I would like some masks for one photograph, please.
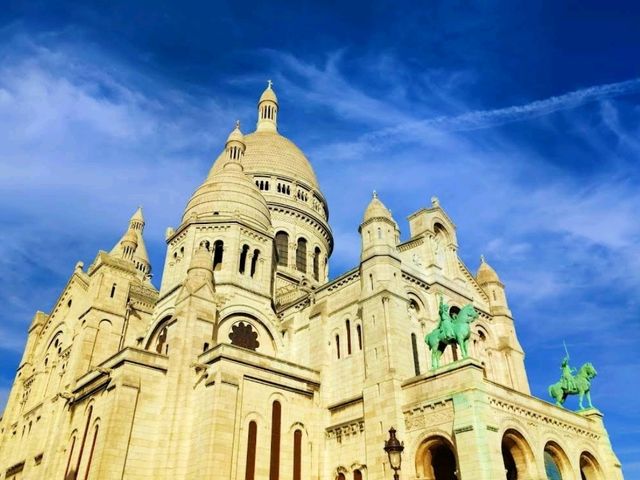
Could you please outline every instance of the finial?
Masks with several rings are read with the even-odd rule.
[[[432,206],[435,207],[439,206],[440,204],[439,200],[437,196],[432,196],[431,199]]]
[[[480,255],[481,263],[486,263],[485,258],[486,257],[482,254]]]
[[[379,198],[378,197],[376,190],[373,190],[373,198],[375,199]]]
[[[239,130],[240,128],[240,120],[236,120],[235,124],[235,128]]]
[[[268,87],[266,88],[272,88],[273,83],[272,80],[269,79],[268,82]]]

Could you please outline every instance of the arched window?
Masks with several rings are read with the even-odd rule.
[[[411,335],[412,349],[413,353],[414,371],[416,376],[420,375],[420,367],[419,360],[417,343],[417,339],[415,333],[412,333]]]
[[[66,466],[64,479],[70,478],[69,477],[69,469],[74,451],[76,440],[76,436],[74,435],[72,439],[71,445],[69,453],[68,460]],[[75,473],[71,475],[75,477]]]
[[[224,246],[222,240],[217,240],[214,244],[214,256],[213,267],[215,271],[219,271],[222,267],[223,257]]]
[[[336,350],[337,354],[337,358],[340,359],[340,340],[339,335],[336,335],[335,338]]]
[[[587,452],[583,452],[580,457],[580,466],[581,480],[600,480],[603,478],[601,469],[597,461],[593,455]]]
[[[255,249],[252,256],[251,263],[250,276],[253,277],[255,276],[257,269],[257,264],[259,259],[259,255],[260,253],[258,249]]]
[[[301,471],[301,458],[302,436],[302,431],[298,428],[294,433],[294,447],[293,470],[293,480],[302,480]]]
[[[92,417],[93,409],[93,405],[91,405],[88,411],[86,424],[82,439],[80,446],[78,457],[76,464],[75,472],[72,477],[74,480],[77,478],[79,471],[83,455],[85,445]]]
[[[157,353],[162,354],[168,354],[168,346],[167,342],[168,332],[168,326],[165,326],[160,332],[157,338],[156,343],[155,349]]]
[[[245,480],[255,480],[256,447],[257,439],[257,425],[255,421],[251,421],[249,424],[248,434],[247,451],[246,459]]]
[[[306,272],[307,268],[307,241],[303,238],[299,238],[297,242],[296,257],[296,269],[302,272]]]
[[[320,256],[321,252],[319,247],[316,247],[314,251],[313,262],[313,275],[315,279],[315,280],[319,280],[319,275],[320,277],[319,270]]]
[[[112,286],[110,294],[110,298],[113,298],[115,294],[116,290],[116,286],[117,286],[115,282]]]
[[[356,480],[363,480],[363,476],[362,475],[361,470],[357,469],[353,471],[353,479]]]
[[[279,480],[280,445],[281,427],[281,403],[277,400],[273,402],[272,411],[271,433],[270,468],[270,473],[269,480]]]
[[[360,324],[359,323],[356,327],[358,342],[359,350],[362,350],[363,348],[362,335],[362,328]]]
[[[457,463],[453,448],[447,441],[440,437],[436,437],[426,442],[427,448],[420,448],[421,451],[424,451],[422,461],[418,466],[418,471],[423,470],[423,476],[427,478],[444,479],[453,479],[457,478]]]
[[[380,227],[378,227],[377,230],[377,238],[380,239],[382,238],[382,231]]]
[[[276,244],[277,264],[283,266],[288,266],[288,251],[289,237],[287,233],[282,231],[276,233]]]
[[[336,475],[336,480],[346,480],[346,478],[344,474],[345,473],[338,473],[337,477]]]
[[[544,458],[545,470],[548,480],[566,480],[572,477],[570,464],[565,454],[559,445],[554,442],[548,442],[544,449]]]
[[[562,480],[562,476],[561,472],[560,467],[556,459],[549,451],[545,450],[544,453],[544,457],[545,471],[548,480]]]
[[[501,448],[505,472],[507,480],[515,480],[523,478],[534,478],[536,475],[535,461],[533,457],[533,453],[522,435],[515,430],[509,429],[504,434],[502,440]]]
[[[92,463],[92,460],[94,452],[98,434],[99,430],[99,425],[96,425],[95,427],[93,439],[90,452],[89,455],[86,472],[84,478],[84,480],[88,480],[91,467]]]
[[[247,460],[245,464],[246,468],[244,475],[244,480],[255,480],[256,470],[256,442],[258,435],[258,425],[252,420],[249,424],[249,431],[247,441]]]
[[[256,351],[260,344],[258,340],[258,333],[253,328],[251,324],[247,322],[240,322],[232,325],[229,335],[229,339],[232,345],[234,345],[251,350]]]
[[[345,325],[346,325],[347,339],[347,354],[350,355],[351,353],[351,336],[350,321],[348,320],[346,320]]]

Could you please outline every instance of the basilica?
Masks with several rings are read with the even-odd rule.
[[[256,131],[244,135],[236,124],[202,184],[195,189],[175,227],[166,230],[166,253],[159,290],[150,282],[151,266],[145,246],[143,212],[138,208],[114,248],[99,252],[90,264],[77,263],[50,313],[35,312],[0,427],[0,479],[86,480],[90,479],[379,480],[519,480],[622,480],[621,466],[613,451],[599,411],[593,408],[573,412],[531,396],[521,347],[502,281],[483,258],[475,275],[459,258],[455,225],[436,197],[409,216],[409,240],[401,241],[397,222],[375,192],[356,226],[361,238],[360,263],[335,278],[329,275],[328,262],[334,248],[328,205],[309,160],[293,142],[278,133],[279,103],[270,83],[258,101]],[[436,365],[424,339],[444,317],[454,318],[465,308],[475,311],[466,352],[454,345],[446,349]]]

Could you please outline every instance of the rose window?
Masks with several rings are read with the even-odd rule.
[[[229,339],[231,340],[231,344],[237,346],[255,351],[260,345],[258,339],[258,334],[249,323],[241,322],[233,325],[229,334]]]

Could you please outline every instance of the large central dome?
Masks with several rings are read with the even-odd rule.
[[[282,302],[292,300],[288,292],[303,281],[318,285],[328,280],[328,260],[333,248],[333,237],[328,222],[328,207],[310,162],[301,150],[291,141],[278,133],[277,124],[279,109],[277,97],[270,83],[258,101],[258,118],[256,131],[243,136],[238,127],[230,136],[224,151],[215,161],[204,184],[198,189],[190,201],[183,217],[183,224],[195,219],[199,221],[205,218],[232,218],[236,216],[254,219],[263,230],[268,230],[273,234],[276,268],[275,296]]]
[[[246,150],[242,162],[245,174],[254,175],[274,175],[305,183],[310,188],[319,191],[318,181],[309,161],[301,150],[291,141],[276,131],[258,131],[244,136],[244,141],[246,145]],[[210,176],[214,176],[222,171],[225,156],[223,152],[218,158],[211,169]]]

